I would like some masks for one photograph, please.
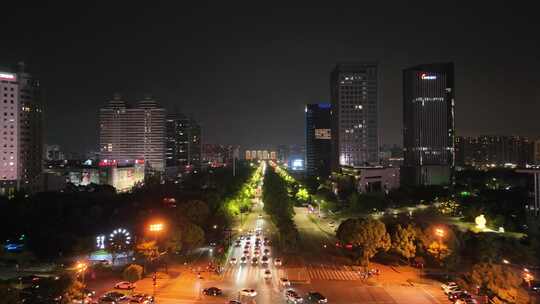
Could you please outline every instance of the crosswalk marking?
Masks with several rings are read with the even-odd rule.
[[[299,270],[295,268],[294,274],[284,269],[278,269],[273,277],[279,278],[283,277],[292,279],[294,280],[300,277],[307,279],[318,280],[341,281],[352,281],[361,279],[360,275],[357,272],[346,266],[328,265],[308,265],[305,269],[301,271],[304,274],[299,274]],[[262,279],[262,268],[248,265],[243,266],[229,267],[223,272],[223,280],[232,279],[240,279],[243,277],[254,277],[257,279]],[[291,277],[295,275],[294,279]]]
[[[311,279],[320,280],[348,281],[356,280],[361,279],[357,272],[346,266],[330,265],[308,265],[308,274]]]

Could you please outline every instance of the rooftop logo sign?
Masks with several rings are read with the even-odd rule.
[[[423,80],[436,80],[437,78],[437,76],[435,75],[431,75],[426,73],[422,73],[420,77]]]

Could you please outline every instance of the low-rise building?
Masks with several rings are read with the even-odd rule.
[[[400,184],[400,171],[399,167],[368,166],[342,166],[341,168],[342,174],[352,176],[354,180],[356,188],[359,193],[378,192],[387,192],[392,189],[399,188]]]

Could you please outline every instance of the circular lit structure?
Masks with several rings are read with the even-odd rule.
[[[131,237],[130,233],[126,229],[120,228],[119,229],[115,229],[109,236],[109,244],[113,246],[118,246],[122,247],[131,244]]]
[[[475,218],[476,228],[482,230],[484,230],[486,227],[486,223],[487,221],[484,215],[482,214]]]

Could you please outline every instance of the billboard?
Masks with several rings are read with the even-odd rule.
[[[317,139],[330,140],[331,138],[331,129],[315,129],[315,138]]]

